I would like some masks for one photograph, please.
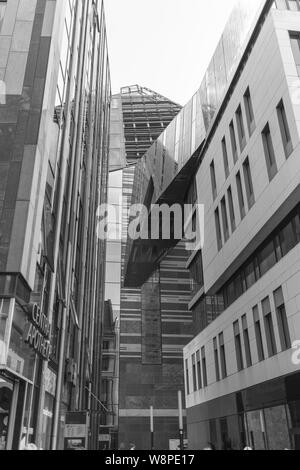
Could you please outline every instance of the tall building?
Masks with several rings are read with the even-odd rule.
[[[193,316],[195,337],[184,349],[185,383],[189,449],[201,449],[211,443],[218,449],[238,449],[248,446],[257,449],[299,448],[299,289],[300,196],[299,175],[299,82],[300,6],[298,1],[239,0],[235,7],[198,91],[136,166],[133,203],[149,201],[167,205],[197,203],[202,209],[196,207],[185,220],[185,225],[192,225],[197,231],[199,244],[193,245],[187,265],[191,272],[193,293],[188,306]],[[168,239],[130,240],[127,245],[124,277],[127,288],[142,285],[156,273],[157,266],[179,240],[175,237]],[[160,142],[167,156],[159,166],[161,151]],[[147,220],[141,216],[140,226]]]
[[[90,425],[81,443],[90,436],[90,445],[98,441],[99,430],[97,424],[100,406],[100,382],[99,375],[101,346],[100,333],[104,310],[104,264],[105,245],[96,237],[97,207],[107,196],[109,124],[110,112],[110,81],[103,6],[101,1],[65,0],[54,1],[38,0],[9,0],[0,3],[0,94],[0,430],[0,449],[18,449],[21,441],[32,442],[44,449],[64,447],[66,415],[71,411],[89,411]]]
[[[111,299],[115,317],[119,319],[119,371],[118,420],[119,444],[128,447],[131,442],[136,444],[138,449],[149,449],[151,444],[149,422],[150,405],[155,408],[156,421],[155,446],[169,448],[169,440],[178,439],[178,390],[183,390],[182,355],[182,348],[191,337],[191,314],[186,310],[190,293],[189,273],[185,268],[187,254],[183,246],[174,249],[157,269],[155,275],[141,288],[126,288],[123,284],[128,223],[128,210],[137,187],[134,183],[135,168],[139,161],[182,108],[154,91],[136,85],[120,89],[121,93],[112,98],[110,154],[110,167],[109,202],[119,208],[119,222],[111,223],[112,239],[118,230],[122,241],[109,241],[107,247],[106,298]]]

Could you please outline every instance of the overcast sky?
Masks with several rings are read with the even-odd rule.
[[[109,52],[113,93],[118,93],[121,86],[138,84],[152,89],[182,105],[186,104],[199,87],[207,67],[213,54],[234,4],[236,0],[104,0],[107,26]]]

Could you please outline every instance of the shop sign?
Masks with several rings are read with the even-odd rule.
[[[50,324],[45,314],[41,311],[40,307],[36,304],[31,304],[28,306],[29,318],[29,323],[28,327],[25,332],[25,341],[32,349],[46,360],[49,360],[50,352],[50,343],[49,339],[50,333]]]
[[[45,391],[50,394],[50,395],[55,396],[56,388],[56,375],[48,368],[46,368],[45,377]]]

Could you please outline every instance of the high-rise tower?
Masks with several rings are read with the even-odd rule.
[[[178,438],[177,391],[183,389],[182,349],[191,336],[191,315],[188,311],[187,305],[190,292],[189,274],[185,267],[187,255],[183,246],[175,248],[158,268],[156,272],[142,288],[130,289],[124,287],[123,283],[128,220],[127,211],[131,203],[132,195],[136,189],[133,183],[137,163],[179,112],[182,108],[154,91],[136,85],[122,88],[120,94],[112,98],[112,115],[110,163],[113,171],[110,175],[109,201],[115,204],[119,196],[119,204],[122,208],[122,237],[123,243],[110,241],[107,248],[106,298],[111,299],[115,314],[119,321],[119,396],[118,400],[119,416],[119,444],[124,443],[126,447],[132,441],[141,449],[150,449],[149,418],[150,405],[155,408],[156,443],[169,448],[169,440]],[[116,171],[121,162],[126,160],[126,166],[122,171]]]

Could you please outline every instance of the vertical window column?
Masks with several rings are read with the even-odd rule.
[[[193,387],[195,393],[197,390],[197,384],[196,367],[196,358],[194,353],[192,356],[192,366],[193,382]]]
[[[247,368],[252,366],[252,360],[250,343],[248,326],[246,313],[242,318],[243,335],[244,341],[245,351]]]
[[[216,177],[214,161],[213,160],[210,166],[211,182],[213,198],[215,200],[217,196],[217,188]]]
[[[229,127],[230,132],[230,136],[231,140],[232,151],[234,163],[236,163],[238,159],[238,154],[236,138],[235,133],[234,124],[232,120]]]
[[[245,208],[245,204],[243,192],[241,177],[240,172],[238,172],[236,176],[236,180],[238,196],[240,210],[241,220],[243,220],[246,214]]]
[[[229,166],[228,155],[226,142],[226,138],[224,137],[222,140],[222,147],[223,159],[225,175],[226,179],[228,178],[229,174]]]
[[[241,106],[239,106],[236,112],[236,118],[238,133],[240,145],[241,154],[242,153],[246,145],[246,137],[244,124]]]
[[[230,216],[231,226],[232,233],[236,230],[236,226],[235,213],[233,199],[231,186],[230,186],[227,191],[228,200],[229,212]]]
[[[227,377],[227,373],[226,356],[225,351],[224,334],[220,332],[219,337],[220,356],[221,362],[221,367],[222,379],[224,379]]]
[[[246,112],[246,116],[249,134],[250,137],[254,131],[255,127],[255,121],[253,108],[251,96],[249,87],[248,87],[244,95],[244,103]]]
[[[223,245],[222,242],[221,226],[220,219],[219,211],[218,207],[215,211],[215,218],[216,232],[218,251],[220,251],[221,250]]]
[[[226,202],[226,200],[224,196],[221,202],[222,219],[223,225],[223,231],[225,243],[229,238],[229,226],[227,213]]]
[[[284,105],[283,100],[281,100],[277,107],[277,113],[279,124],[282,140],[286,158],[290,156],[293,151],[293,147],[291,139],[291,136],[289,128],[285,109]]]
[[[243,169],[245,182],[246,190],[247,197],[249,210],[251,209],[255,202],[255,199],[253,185],[251,171],[250,167],[249,158],[247,157],[243,164]]]
[[[198,390],[201,390],[202,388],[202,377],[201,364],[200,351],[199,349],[196,353],[197,367],[198,386]]]
[[[202,347],[201,350],[202,367],[203,377],[203,386],[206,387],[207,387],[208,383],[207,374],[206,357],[205,352],[205,347]]]
[[[186,381],[186,394],[189,395],[190,393],[189,376],[189,370],[188,361],[186,358],[185,365]]]

